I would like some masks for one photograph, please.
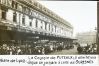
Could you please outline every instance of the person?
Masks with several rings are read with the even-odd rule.
[[[78,53],[82,53],[83,49],[80,45],[80,43],[77,48]]]
[[[97,49],[96,44],[92,44],[91,51],[92,54],[96,54],[97,53]]]
[[[42,51],[42,55],[45,55],[45,48],[43,46]]]
[[[9,52],[11,56],[12,54],[12,49],[10,47]]]
[[[17,55],[21,55],[21,51],[20,47],[18,47],[17,54]]]
[[[87,44],[87,46],[85,46],[85,53],[88,54],[90,53],[90,45]]]

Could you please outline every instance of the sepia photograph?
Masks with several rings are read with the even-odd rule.
[[[98,45],[97,20],[97,1],[54,1],[28,0],[0,0],[0,55],[79,55],[86,54],[94,55],[98,54],[97,49]]]

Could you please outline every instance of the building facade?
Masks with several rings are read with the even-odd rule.
[[[88,45],[95,43],[96,43],[96,32],[94,31],[88,31],[90,32],[78,33],[76,37],[77,38],[77,42],[81,44],[90,44]]]
[[[68,22],[63,19],[44,6],[37,2],[33,0],[0,0],[0,38],[1,42],[3,41],[7,41],[14,40],[19,43],[23,41],[24,42],[25,40],[25,42],[37,40],[51,40],[62,41],[60,40],[67,42],[72,42],[73,28],[73,26]]]

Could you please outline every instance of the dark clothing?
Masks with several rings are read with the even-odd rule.
[[[83,50],[83,48],[79,46],[77,49],[78,53],[81,53]]]

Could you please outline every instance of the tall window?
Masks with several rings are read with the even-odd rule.
[[[25,15],[23,15],[22,20],[22,24],[25,25]]]
[[[14,1],[12,1],[12,8],[18,9],[17,8],[17,3]]]
[[[29,26],[33,27],[32,26],[32,18],[28,18],[30,19]]]
[[[21,18],[21,14],[19,14],[19,26],[20,24]]]
[[[50,23],[49,25],[49,32],[50,30]]]
[[[41,29],[43,29],[43,22],[41,20]]]
[[[17,22],[17,15],[15,11],[13,14],[13,22]]]
[[[55,27],[55,33],[56,31],[56,25]]]
[[[32,22],[30,22],[30,26],[32,27]]]
[[[14,9],[15,5],[15,2],[13,0],[12,2],[12,6]]]
[[[38,20],[36,18],[36,29],[38,26]]]
[[[51,27],[52,29],[52,33],[53,31],[53,25]]]
[[[6,21],[6,11],[4,10],[2,10],[2,19],[5,19]]]
[[[45,22],[45,30],[47,30],[47,22]]]
[[[17,10],[18,4],[18,3],[15,3],[15,7]]]

